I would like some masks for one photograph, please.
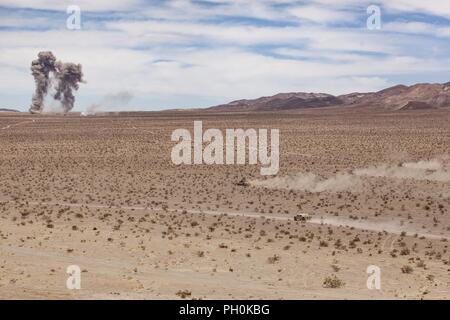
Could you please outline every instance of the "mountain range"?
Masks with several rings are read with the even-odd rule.
[[[281,93],[271,96],[248,100],[247,99],[234,101],[227,104],[220,105],[207,108],[208,111],[218,111],[222,112],[235,111],[251,112],[266,111],[275,111],[299,109],[330,107],[341,107],[361,109],[374,108],[385,110],[404,110],[433,109],[450,108],[450,82],[443,84],[431,84],[427,83],[417,84],[409,86],[401,85],[394,86],[377,92],[359,93],[358,92],[336,96],[324,93],[307,93],[301,92],[285,93]]]

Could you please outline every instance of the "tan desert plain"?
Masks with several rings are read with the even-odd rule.
[[[192,111],[107,114],[83,117],[75,113],[65,116],[3,112],[0,116],[0,299],[376,299],[450,299],[450,156],[450,109],[428,107],[415,103],[411,107],[399,109],[337,107],[251,112]],[[280,129],[280,168],[276,176],[261,176],[259,165],[174,165],[171,160],[171,133],[180,127],[192,130],[194,121],[202,121],[204,129],[251,128]],[[80,267],[80,289],[67,288],[69,266]]]

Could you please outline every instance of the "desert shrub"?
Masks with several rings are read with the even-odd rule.
[[[407,265],[403,266],[401,269],[402,273],[409,274],[413,272],[413,268],[411,266]]]
[[[184,299],[191,296],[192,295],[191,291],[187,290],[180,290],[175,294],[178,296],[183,299]]]
[[[410,254],[410,250],[408,248],[404,248],[400,251],[400,255],[408,255]]]
[[[322,240],[321,242],[320,240],[319,246],[322,247],[328,247],[328,242]]]
[[[275,255],[272,256],[268,258],[268,263],[273,264],[279,261],[280,260],[280,256],[279,256],[275,254]]]
[[[332,276],[330,276],[326,277],[323,283],[323,287],[326,288],[342,288],[345,284],[345,283],[334,275]]]

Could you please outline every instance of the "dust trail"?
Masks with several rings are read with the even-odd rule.
[[[291,176],[270,178],[265,180],[256,180],[250,181],[250,184],[254,186],[262,186],[268,188],[284,189],[314,192],[321,192],[326,191],[337,192],[347,190],[355,190],[361,186],[361,181],[359,178],[347,173],[341,173],[329,178],[322,178],[312,173],[305,174],[299,174]]]
[[[83,116],[93,115],[109,111],[123,110],[123,107],[127,106],[130,101],[132,100],[133,96],[130,92],[126,91],[122,91],[114,94],[110,94],[106,96],[98,103],[93,104],[87,107],[85,111],[80,114]]]
[[[274,189],[301,190],[316,193],[327,191],[329,192],[356,191],[362,190],[364,186],[363,177],[381,178],[402,179],[408,179],[420,181],[450,182],[450,166],[447,162],[448,158],[444,156],[443,157],[430,160],[423,160],[416,162],[407,162],[394,165],[384,164],[367,168],[338,173],[328,178],[324,178],[312,173],[299,174],[282,177],[278,177],[262,180],[256,180],[250,181],[250,185]]]
[[[412,228],[409,226],[404,226],[398,221],[356,221],[351,219],[331,217],[323,217],[317,218],[307,218],[304,223],[335,226],[336,227],[343,227],[378,232],[385,232],[398,235],[404,233],[408,236],[415,236],[438,240],[445,239],[450,240],[449,236],[420,232],[420,230]],[[167,209],[159,208],[153,208],[145,206],[125,206],[78,203],[54,202],[34,202],[28,201],[27,204],[32,205],[63,206],[74,208],[78,208],[111,209],[117,209],[139,211],[147,211],[164,210],[175,213],[180,213],[181,209],[177,209],[171,208]],[[192,214],[203,214],[217,216],[226,215],[236,217],[245,217],[257,219],[268,219],[280,221],[295,221],[293,215],[283,215],[263,214],[256,212],[247,212],[225,211],[219,210],[215,211],[211,210],[197,210],[189,209],[185,212]],[[21,202],[12,200],[5,202],[17,204]],[[303,213],[299,215],[306,217],[311,217],[310,215]]]
[[[68,112],[73,108],[75,100],[73,93],[74,90],[78,90],[80,83],[84,82],[81,64],[65,63],[56,60],[56,57],[49,51],[38,52],[38,59],[32,61],[31,68],[31,72],[34,78],[36,86],[35,92],[33,96],[31,105],[29,109],[30,113],[41,113],[44,109],[44,100],[51,87],[54,86],[55,92],[53,96],[55,100],[60,101],[63,108],[64,113]]]

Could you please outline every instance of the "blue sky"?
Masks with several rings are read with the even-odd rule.
[[[28,110],[34,85],[29,69],[31,62],[40,50],[51,50],[60,60],[82,63],[86,82],[77,93],[76,110],[81,111],[112,96],[127,92],[133,97],[126,105],[122,100],[120,110],[158,110],[166,108],[204,107],[244,98],[253,98],[283,92],[300,91],[339,94],[357,91],[375,91],[398,83],[409,84],[420,82],[450,82],[450,0],[322,0],[300,1],[276,0],[195,0],[157,1],[130,0],[66,1],[36,0],[0,0],[0,106]],[[67,30],[67,5],[78,5],[81,10],[82,30]],[[381,7],[381,30],[369,30],[366,25],[368,6],[374,4]],[[106,108],[115,109],[120,108],[112,103]]]

